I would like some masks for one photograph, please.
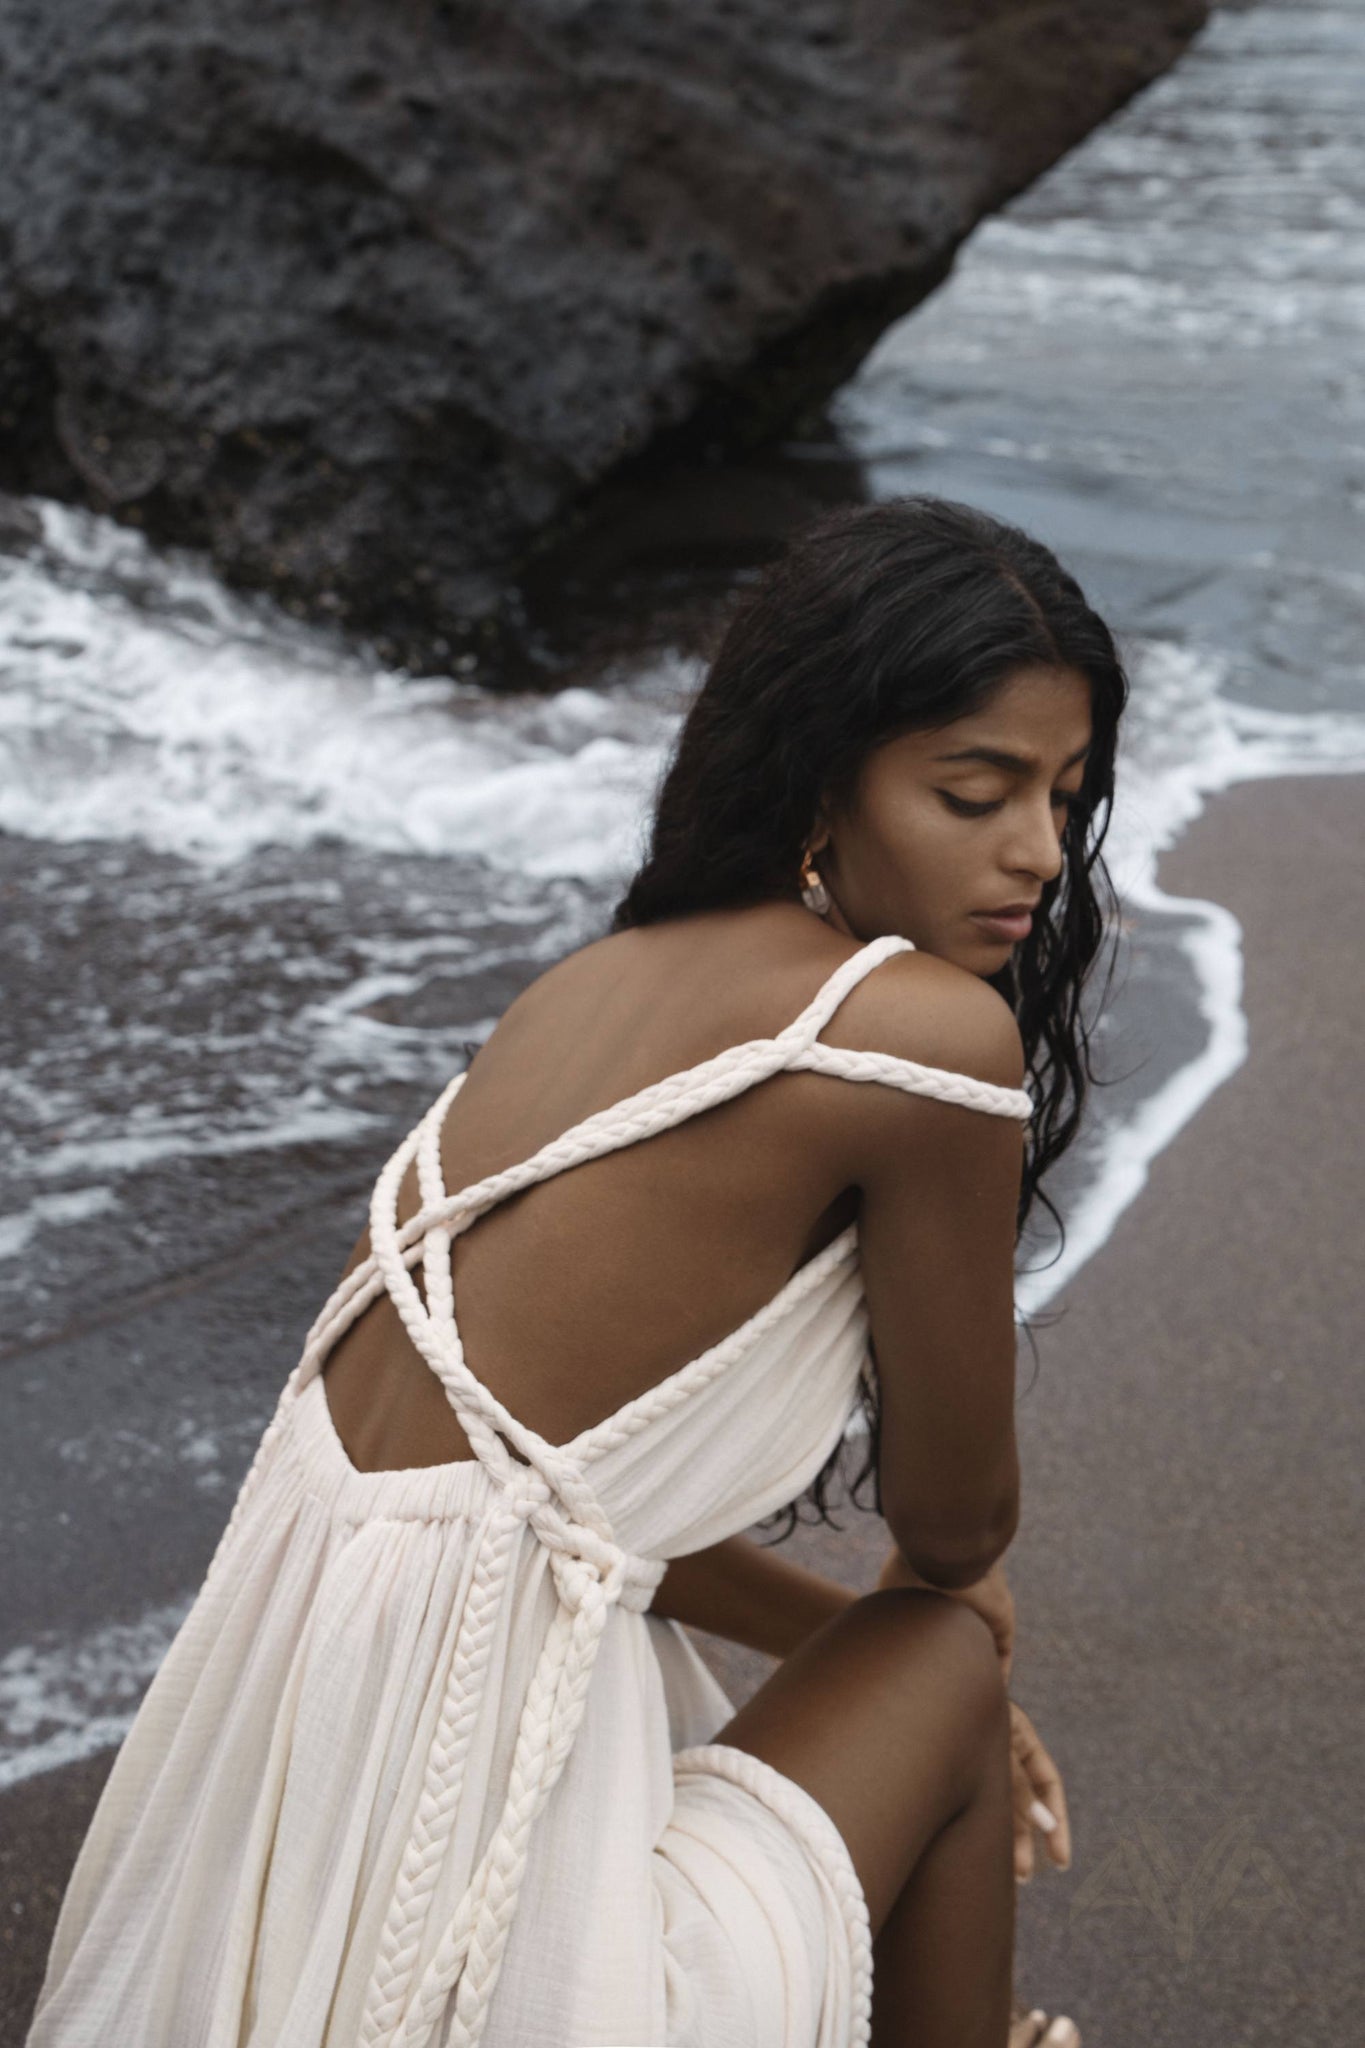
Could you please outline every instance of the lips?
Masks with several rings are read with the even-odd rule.
[[[1012,913],[1002,912],[976,912],[970,913],[996,940],[1016,944],[1028,938],[1032,928],[1033,917],[1031,911],[1027,908]]]

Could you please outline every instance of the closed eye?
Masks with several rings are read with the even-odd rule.
[[[961,798],[950,792],[938,790],[939,795],[956,815],[976,817],[984,816],[998,809],[1002,800],[987,802],[975,802]],[[1064,805],[1070,817],[1074,817],[1086,807],[1082,795],[1058,791],[1053,800],[1055,806]]]

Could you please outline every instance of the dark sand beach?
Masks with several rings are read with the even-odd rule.
[[[1065,1876],[1044,1867],[1020,1896],[1018,1985],[1024,1999],[1073,2014],[1088,2048],[1335,2048],[1359,2036],[1365,1867],[1358,1822],[1365,1601],[1358,1561],[1365,1418],[1357,1390],[1365,1300],[1361,1241],[1365,1104],[1356,1062],[1365,973],[1360,923],[1365,816],[1361,779],[1320,776],[1241,785],[1216,798],[1159,866],[1162,888],[1226,905],[1243,926],[1250,1054],[1166,1149],[1110,1239],[1040,1317],[1038,1371],[1024,1350],[1020,1423],[1026,1507],[1009,1563],[1021,1620],[1014,1689],[1063,1767],[1071,1804],[1075,1860]],[[61,1889],[109,1760],[108,1754],[26,1781],[0,1798],[0,2044],[19,2048]],[[861,1588],[871,1584],[885,1541],[875,1518],[842,1508],[845,1534],[799,1530],[789,1552]],[[770,1668],[768,1660],[698,1639],[737,1702]]]

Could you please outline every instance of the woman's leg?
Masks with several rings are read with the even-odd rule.
[[[1006,2048],[1010,2027],[1015,1904],[1008,1704],[995,1645],[982,1619],[960,1604],[928,1592],[890,1588],[867,1595],[805,1641],[713,1739],[755,1754],[807,1789],[839,1827],[863,1887],[874,1937],[873,2048]],[[1032,2041],[1042,2030],[1032,2027],[1017,2036]]]

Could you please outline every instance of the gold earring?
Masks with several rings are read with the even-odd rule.
[[[801,897],[807,907],[818,915],[824,915],[830,907],[829,893],[815,865],[813,852],[809,848],[803,853],[801,873]]]

